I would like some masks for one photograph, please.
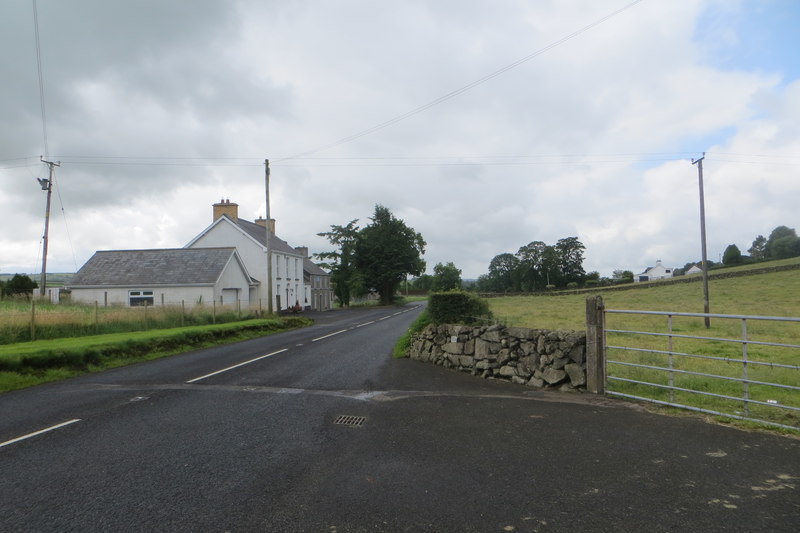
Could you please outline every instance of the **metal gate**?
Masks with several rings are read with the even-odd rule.
[[[751,421],[800,431],[800,318],[689,313],[621,310],[606,310],[604,316],[603,354],[605,362],[605,388],[606,394],[737,419]],[[704,327],[705,318],[712,322],[710,330]]]

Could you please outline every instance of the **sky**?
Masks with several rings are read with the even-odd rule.
[[[0,5],[0,272],[40,273],[46,194],[36,182],[50,171],[40,158],[56,162],[46,271],[75,272],[98,250],[182,247],[212,222],[212,204],[224,198],[239,204],[239,217],[252,220],[266,214],[264,159],[270,159],[270,211],[282,239],[315,253],[333,249],[319,233],[357,218],[365,226],[379,203],[425,237],[428,274],[437,263],[454,262],[466,280],[486,273],[492,258],[538,240],[549,244],[574,235],[586,246],[584,268],[610,277],[615,269],[641,272],[658,260],[676,268],[701,257],[698,159],[702,154],[708,258],[716,262],[730,243],[745,253],[755,237],[781,225],[800,227],[800,33],[800,3],[795,0],[469,0],[378,2],[371,0],[170,0],[5,0]]]

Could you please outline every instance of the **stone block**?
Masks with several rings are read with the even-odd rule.
[[[549,367],[544,370],[543,375],[543,379],[549,384],[553,385],[558,383],[564,380],[567,376],[566,372],[562,370],[558,370],[551,367]]]
[[[459,363],[461,366],[470,368],[474,367],[475,361],[473,357],[469,356],[461,355],[463,356],[459,356]]]
[[[535,330],[527,328],[515,327],[509,327],[506,331],[509,336],[512,337],[523,340],[530,340],[535,338],[537,333]]]
[[[516,376],[516,375],[511,377],[511,381],[516,384],[525,385],[528,381],[528,380],[522,377]]]
[[[577,344],[572,347],[572,348],[569,352],[569,358],[576,363],[581,364],[585,363],[585,349],[586,349],[585,345]]]
[[[492,343],[500,343],[501,339],[500,331],[496,329],[493,330],[489,329],[479,337],[485,341]]]
[[[569,377],[571,385],[575,387],[585,386],[586,382],[586,377],[585,372],[581,365],[574,363],[570,363],[565,366],[565,370]]]
[[[545,381],[539,378],[533,377],[527,382],[527,386],[529,386],[537,388],[542,388],[544,385]]]
[[[551,363],[552,368],[559,370],[564,368],[566,364],[570,362],[569,358],[564,357],[560,357],[553,360],[552,365]]]
[[[499,368],[499,370],[495,373],[499,376],[509,378],[516,375],[516,371],[514,367],[507,366],[503,366]]]
[[[451,342],[443,345],[442,350],[446,353],[451,354],[455,354],[459,355],[463,354],[464,346],[462,343],[455,343]]]

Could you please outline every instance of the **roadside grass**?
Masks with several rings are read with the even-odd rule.
[[[116,306],[104,307],[84,304],[66,303],[54,304],[44,301],[36,301],[33,307],[30,301],[8,299],[0,301],[0,344],[10,344],[40,339],[49,339],[169,328],[211,324],[219,324],[249,319],[261,314],[259,310],[232,306],[203,305],[186,308],[182,306],[128,307]]]
[[[431,318],[426,308],[414,321],[403,335],[398,340],[393,348],[392,357],[395,358],[403,358],[408,356],[408,351],[412,337],[417,333],[423,330],[427,325],[431,323]]]
[[[641,349],[637,351],[609,348],[608,358],[618,362],[609,364],[608,376],[666,386],[670,381],[676,387],[736,398],[729,399],[612,380],[608,382],[608,390],[673,403],[682,403],[698,408],[761,419],[800,428],[800,411],[778,408],[784,406],[800,408],[800,391],[737,381],[745,377],[750,380],[793,386],[800,386],[800,351],[796,348],[756,344],[765,343],[800,345],[800,323],[747,320],[711,318],[711,329],[706,329],[702,317],[672,317],[672,337],[613,332],[608,330],[667,333],[669,328],[667,316],[606,313],[607,345]],[[800,270],[756,274],[742,277],[710,279],[709,288],[711,313],[758,316],[800,317]],[[496,319],[508,325],[533,328],[585,330],[585,300],[588,294],[501,297],[487,299]],[[653,283],[649,288],[591,293],[602,295],[606,309],[700,313],[703,309],[702,283],[661,284]],[[747,368],[742,364],[743,344],[719,339],[738,340],[743,339],[743,326],[747,332]],[[718,375],[723,379],[669,371],[670,370]],[[653,370],[628,365],[653,365],[666,370]],[[767,404],[763,405],[742,400],[746,387],[750,400]],[[714,356],[720,360],[699,359],[691,355]],[[685,339],[679,335],[699,336],[707,339]],[[655,352],[679,352],[687,355],[671,355]],[[792,365],[796,368],[780,368],[774,364]]]
[[[288,316],[268,319],[257,319],[234,323],[146,331],[109,334],[52,340],[44,340],[0,346],[0,392],[12,390],[143,361],[222,343],[235,342],[310,325],[311,321],[305,317]]]

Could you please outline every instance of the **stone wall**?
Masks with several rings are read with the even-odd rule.
[[[563,390],[586,387],[586,334],[582,332],[505,327],[498,325],[479,327],[460,325],[430,325],[412,339],[409,355],[412,359],[423,361],[489,378],[495,378],[539,388],[559,388]]]

